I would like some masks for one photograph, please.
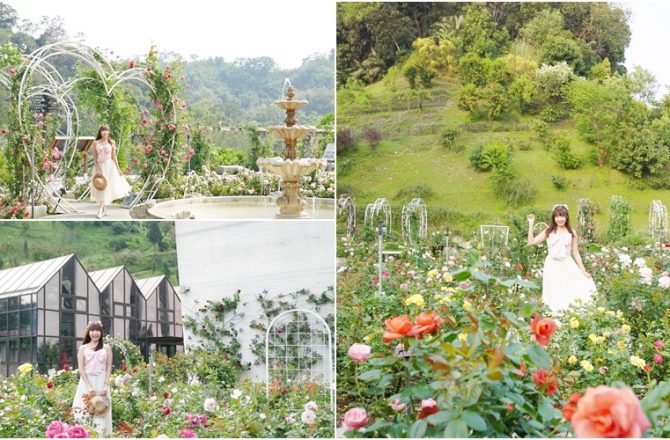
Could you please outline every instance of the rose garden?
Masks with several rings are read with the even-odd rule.
[[[637,437],[641,436],[664,437],[670,435],[670,385],[668,378],[670,323],[670,252],[655,239],[632,233],[626,216],[612,209],[608,230],[597,231],[591,222],[581,248],[582,256],[599,289],[592,301],[576,303],[562,313],[553,314],[541,303],[542,265],[547,246],[527,246],[523,217],[510,215],[506,220],[508,234],[503,241],[485,236],[495,230],[483,228],[469,240],[470,232],[436,232],[421,236],[421,216],[408,220],[403,209],[403,234],[391,229],[390,210],[368,208],[364,224],[355,225],[355,209],[339,226],[338,259],[338,419],[347,437]]]

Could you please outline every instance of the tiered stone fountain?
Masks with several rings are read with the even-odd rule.
[[[276,203],[280,209],[274,218],[285,219],[296,219],[312,218],[305,209],[307,202],[300,194],[300,184],[302,177],[318,169],[323,168],[327,165],[325,160],[313,158],[297,159],[296,148],[298,140],[315,129],[314,127],[297,125],[297,121],[295,115],[297,110],[308,104],[308,101],[294,99],[295,90],[289,83],[286,99],[275,101],[275,103],[286,112],[285,125],[268,127],[269,129],[282,139],[285,145],[284,157],[264,158],[258,158],[257,165],[261,168],[281,176],[283,181],[283,194],[277,198]]]
[[[285,149],[281,157],[259,158],[256,162],[260,169],[280,175],[283,181],[282,195],[251,196],[195,197],[177,200],[162,201],[144,209],[146,213],[140,213],[137,218],[188,219],[267,219],[271,218],[286,219],[335,219],[335,199],[311,197],[307,199],[300,194],[300,184],[303,176],[326,166],[326,160],[311,158],[297,158],[296,147],[299,140],[316,128],[298,125],[295,116],[297,110],[307,105],[308,101],[295,99],[295,90],[287,79],[286,84],[286,96],[275,103],[286,112],[285,125],[268,127],[284,141]]]

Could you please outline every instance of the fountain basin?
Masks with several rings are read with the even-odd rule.
[[[309,103],[305,100],[295,100],[291,99],[289,100],[279,100],[275,101],[275,104],[284,110],[290,110],[294,111],[299,109],[303,107]]]
[[[257,159],[257,165],[258,167],[279,175],[285,180],[298,180],[303,176],[312,172],[320,168],[325,168],[328,162],[322,159],[309,158],[297,159],[293,160],[289,159],[284,159],[277,157],[271,158],[261,158]]]
[[[159,202],[147,211],[153,218],[168,219],[183,218],[186,211],[191,214],[192,218],[201,219],[274,219],[277,213],[276,196],[220,196],[216,197],[199,197]],[[307,205],[303,211],[312,219],[335,219],[335,200],[326,198],[306,197]]]
[[[286,142],[295,142],[316,128],[309,126],[294,125],[289,127],[287,126],[272,126],[268,128]]]

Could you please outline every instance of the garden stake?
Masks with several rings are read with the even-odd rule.
[[[382,256],[383,240],[384,228],[382,222],[379,222],[377,230],[378,236],[378,291],[377,296],[383,296],[384,294],[382,288]]]
[[[447,227],[445,230],[445,246],[444,250],[445,258],[445,264],[448,264],[449,258],[448,252],[449,246],[449,241],[450,229]]]

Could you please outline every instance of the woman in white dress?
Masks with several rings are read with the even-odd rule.
[[[90,413],[86,410],[86,405],[83,399],[84,394],[94,392],[98,395],[106,395],[110,402],[108,410],[102,417],[92,417],[93,424],[96,430],[103,435],[112,435],[112,418],[111,397],[109,382],[112,369],[113,357],[111,347],[103,344],[103,330],[101,321],[88,323],[83,343],[78,352],[78,369],[80,377],[72,407],[75,420],[85,423],[87,417],[91,417]]]
[[[533,213],[528,215],[529,228],[528,233],[528,245],[536,245],[547,239],[548,253],[544,263],[542,300],[554,313],[565,309],[576,299],[588,300],[597,289],[590,273],[585,269],[579,253],[577,235],[570,225],[570,220],[567,205],[556,205],[553,210],[550,226],[536,236],[533,236],[534,217]]]
[[[97,218],[101,218],[106,215],[106,205],[110,204],[115,200],[127,196],[130,192],[130,186],[122,175],[117,158],[117,150],[114,141],[109,138],[109,126],[103,125],[99,128],[95,143],[93,155],[94,165],[94,175],[99,173],[103,175],[108,183],[104,190],[99,191],[91,184],[91,199],[98,202],[100,206]]]

